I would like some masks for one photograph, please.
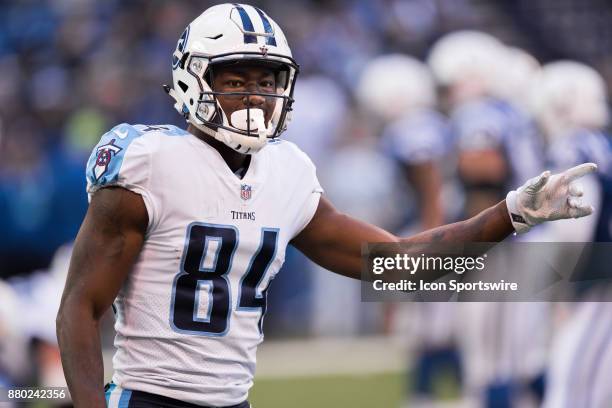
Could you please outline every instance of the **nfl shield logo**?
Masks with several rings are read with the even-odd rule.
[[[242,184],[241,187],[240,195],[243,200],[249,200],[251,197],[252,192],[252,188],[250,185]]]

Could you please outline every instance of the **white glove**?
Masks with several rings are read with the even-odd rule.
[[[550,171],[545,171],[540,175],[529,180],[517,190],[509,192],[506,198],[506,203],[513,226],[518,233],[525,233],[533,226],[543,222],[561,219],[583,217],[591,214],[594,210],[591,205],[584,205],[580,198],[583,194],[581,186],[576,180],[587,174],[594,172],[598,166],[593,163],[584,163],[559,174],[551,175]]]

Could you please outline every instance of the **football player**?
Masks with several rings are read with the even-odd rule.
[[[584,178],[582,197],[596,204],[597,210],[593,216],[575,223],[562,222],[549,225],[545,232],[550,242],[612,242],[612,145],[610,137],[602,131],[609,123],[609,112],[605,82],[599,73],[588,65],[572,61],[559,61],[545,65],[535,84],[533,91],[532,107],[539,124],[544,131],[548,141],[551,165],[555,168],[587,160],[597,163],[599,172]],[[612,393],[608,379],[612,369],[612,305],[609,301],[612,294],[612,290],[605,280],[590,278],[593,283],[589,285],[583,283],[579,299],[584,301],[572,305],[568,320],[561,328],[554,340],[549,371],[549,378],[544,406],[548,408],[563,406],[598,407],[608,407],[612,402]],[[596,267],[597,260],[592,259],[585,267],[584,273],[590,273],[589,266]],[[567,254],[559,254],[560,258],[567,262]]]
[[[412,57],[401,54],[390,54],[377,57],[368,63],[361,74],[356,93],[357,99],[366,112],[383,123],[380,148],[397,162],[410,186],[412,195],[418,202],[415,209],[404,203],[407,223],[401,230],[405,233],[414,233],[441,225],[448,216],[442,204],[443,174],[451,174],[454,170],[454,161],[450,153],[452,144],[446,118],[436,110],[437,100],[435,81],[426,64]],[[411,329],[407,336],[407,343],[414,344],[414,351],[410,359],[412,364],[408,368],[410,384],[406,406],[425,406],[435,399],[435,383],[442,376],[451,372],[460,383],[460,366],[453,333],[456,305],[444,302],[417,302],[401,304],[387,310],[398,327],[402,327],[400,320],[411,319]],[[446,200],[453,204],[461,200]]]
[[[362,242],[441,242],[500,241],[516,230],[525,231],[532,226],[548,220],[589,215],[593,208],[569,201],[569,183],[594,170],[596,165],[584,164],[560,175],[540,174],[503,200],[469,220],[441,227],[404,239],[338,212],[324,195],[311,162],[296,146],[278,138],[289,122],[294,84],[299,73],[282,30],[266,13],[250,5],[222,4],[211,7],[193,21],[181,35],[172,59],[173,87],[168,89],[178,111],[188,119],[187,131],[169,125],[153,126],[120,124],[104,135],[86,165],[90,206],[76,240],[57,322],[64,372],[76,407],[132,406],[145,407],[175,406],[248,407],[247,396],[254,375],[256,346],[263,340],[262,327],[268,284],[282,265],[287,244],[294,245],[319,265],[348,277],[360,279]],[[98,329],[100,316],[114,303],[117,314],[113,381],[103,393],[103,370]]]
[[[528,177],[542,171],[542,146],[531,120],[511,102],[521,98],[510,93],[508,87],[516,93],[530,81],[528,71],[523,80],[515,78],[523,65],[515,62],[521,58],[493,36],[478,31],[458,31],[446,35],[434,44],[428,57],[428,63],[443,92],[443,102],[451,117],[451,121],[458,152],[458,174],[466,189],[466,215],[471,216],[498,201],[508,189],[518,186]]]
[[[448,152],[449,134],[445,119],[434,110],[437,101],[434,81],[427,66],[413,57],[400,54],[391,54],[377,57],[367,64],[362,73],[356,91],[356,97],[364,111],[371,113],[372,117],[383,123],[381,147],[385,154],[393,158],[400,165],[406,179],[417,195],[419,220],[415,220],[417,214],[408,214],[412,228],[419,230],[432,228],[443,224],[444,216],[441,200],[442,177],[439,163]]]
[[[465,212],[468,216],[476,214],[499,200],[510,187],[519,185],[527,176],[542,171],[542,147],[535,127],[519,103],[526,98],[525,91],[533,74],[538,70],[537,61],[524,52],[506,46],[496,38],[486,33],[474,31],[458,31],[446,35],[434,44],[427,60],[444,93],[455,139],[458,158],[458,174],[466,193]],[[546,341],[546,333],[534,335],[533,326],[545,332],[546,326],[540,323],[546,320],[547,304],[520,304],[504,302],[500,303],[462,303],[458,308],[467,316],[460,332],[466,381],[466,391],[469,396],[481,400],[484,406],[506,406],[527,388],[523,386],[544,370],[545,357],[537,358],[517,355],[517,350],[522,350],[526,332],[530,334],[529,340]],[[539,370],[534,363],[526,367],[524,361],[539,361]],[[530,350],[546,349],[542,347],[531,346]],[[529,316],[519,321],[516,316]]]
[[[7,283],[3,280],[0,280],[0,317],[0,388],[8,389],[23,382],[29,373],[27,368],[28,364],[27,351],[29,339],[23,333],[19,317],[20,311],[20,300],[14,289]],[[11,404],[10,407],[15,406]]]

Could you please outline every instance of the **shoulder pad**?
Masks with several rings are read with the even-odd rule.
[[[101,187],[117,181],[118,177],[127,149],[134,141],[142,136],[155,133],[160,136],[184,136],[190,134],[186,131],[173,125],[132,125],[125,123],[118,125],[102,136],[101,140],[94,148],[87,163],[86,177],[88,185]],[[139,144],[143,151],[140,156],[143,160],[147,155],[146,148]]]
[[[116,126],[108,132],[103,135],[100,141],[94,148],[87,163],[86,175],[88,184],[101,186],[106,185],[116,180],[127,149],[130,144],[145,133],[135,127],[125,123]]]
[[[165,135],[170,136],[184,136],[189,134],[187,131],[176,126],[172,125],[146,125],[138,124],[133,126],[136,130],[142,134],[150,132],[159,132]]]

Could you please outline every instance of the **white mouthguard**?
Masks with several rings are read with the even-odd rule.
[[[245,131],[249,130],[252,132],[259,133],[266,132],[264,113],[262,109],[245,109],[236,111],[231,114],[231,125],[237,129]]]

